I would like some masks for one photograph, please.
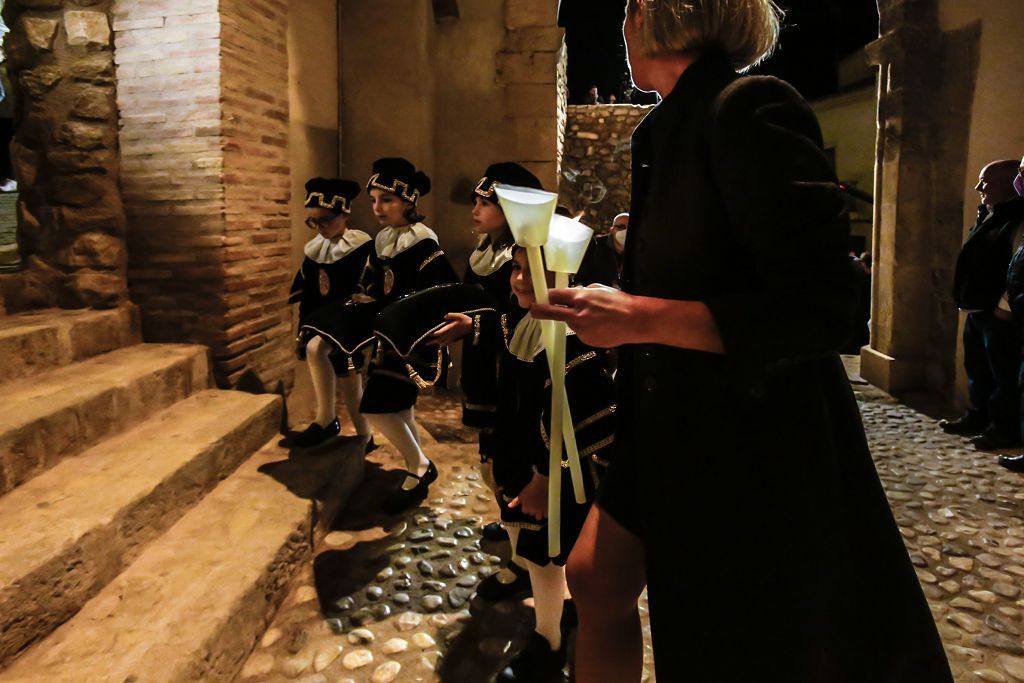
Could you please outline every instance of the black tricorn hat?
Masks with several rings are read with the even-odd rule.
[[[519,164],[512,162],[501,162],[490,165],[485,172],[484,177],[480,179],[473,191],[471,199],[478,196],[497,202],[494,193],[494,183],[539,189],[543,189],[541,182],[534,174]]]
[[[376,189],[391,193],[411,203],[415,204],[420,197],[429,193],[431,189],[431,180],[423,171],[418,171],[411,162],[403,158],[383,158],[375,161],[372,167],[372,175],[366,186],[367,191]]]
[[[351,213],[351,204],[354,199],[361,191],[359,184],[353,181],[341,179],[316,177],[308,181],[305,185],[306,197],[304,204],[306,208],[324,208],[332,211],[337,214],[343,213],[347,214]]]

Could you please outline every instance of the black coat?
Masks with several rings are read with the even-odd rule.
[[[740,78],[723,58],[709,56],[687,68],[672,93],[640,124],[633,137],[633,184],[630,232],[625,251],[624,289],[632,294],[705,302],[717,325],[727,354],[716,355],[655,345],[626,346],[620,352],[618,455],[609,472],[626,491],[632,485],[646,551],[657,676],[665,681],[825,683],[946,683],[952,681],[937,632],[870,457],[858,409],[836,350],[848,334],[854,306],[854,284],[847,258],[848,226],[841,195],[822,149],[820,131],[812,111],[789,85],[770,77]]]
[[[971,311],[989,311],[995,308],[1007,287],[1006,276],[1012,254],[1013,229],[1024,219],[1024,199],[1019,198],[995,206],[990,214],[983,206],[979,208],[978,220],[971,229],[958,257],[954,277],[953,297],[960,309]]]
[[[1008,268],[1005,286],[1009,302],[1015,318],[1019,322],[1024,322],[1024,245],[1021,245],[1013,255]],[[1006,219],[1006,226],[1003,230],[1011,240],[1013,235],[1024,228],[1024,196],[997,206],[997,213],[1002,208]]]

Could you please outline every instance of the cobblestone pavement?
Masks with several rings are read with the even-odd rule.
[[[372,681],[445,681],[475,683],[489,680],[532,627],[529,605],[510,603],[489,606],[471,598],[475,584],[498,567],[508,548],[480,540],[480,525],[493,518],[495,507],[479,475],[473,434],[461,427],[457,400],[422,398],[418,410],[420,422],[438,442],[426,447],[442,473],[424,506],[399,519],[376,513],[375,499],[399,481],[397,456],[384,447],[370,456],[366,482],[343,515],[342,524],[316,551],[314,562],[295,577],[284,605],[245,666],[239,680],[249,682],[298,680],[308,683]],[[957,682],[1024,683],[1024,598],[1024,478],[997,467],[994,455],[975,452],[963,440],[942,434],[933,420],[867,385],[855,384],[876,464],[943,639]],[[648,642],[645,658],[648,672],[651,654]]]

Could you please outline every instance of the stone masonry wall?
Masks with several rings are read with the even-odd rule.
[[[115,306],[126,299],[125,217],[118,182],[118,148],[114,74],[109,13],[111,0],[10,0],[3,13],[12,30],[5,43],[18,109],[16,116],[17,131],[12,146],[12,158],[20,188],[18,242],[24,267],[20,272],[0,277],[0,285],[8,312],[54,306],[103,308]]]
[[[568,111],[560,188],[561,202],[575,212],[584,211],[583,222],[602,233],[608,230],[616,214],[629,210],[631,187],[631,156],[630,139],[635,128],[652,107],[628,105],[568,105]]]
[[[225,0],[115,0],[115,19],[123,164],[122,179],[131,226],[130,292],[142,309],[143,331],[147,341],[199,342],[211,347],[218,384],[233,385],[245,371],[254,371],[265,383],[287,378],[287,350],[290,346],[290,311],[287,306],[289,237],[289,179],[287,139],[287,4],[277,0],[256,0],[244,3]]]
[[[497,79],[505,88],[505,106],[507,125],[501,134],[508,137],[507,160],[519,162],[534,172],[546,187],[557,186],[558,171],[557,152],[560,147],[558,110],[559,96],[559,66],[565,59],[563,44],[564,31],[556,25],[558,4],[555,0],[505,0],[505,25],[507,30],[504,48],[497,56]]]

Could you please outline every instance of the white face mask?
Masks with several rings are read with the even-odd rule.
[[[616,241],[620,246],[624,247],[625,245],[627,234],[627,229],[620,229],[615,232],[614,237]]]

